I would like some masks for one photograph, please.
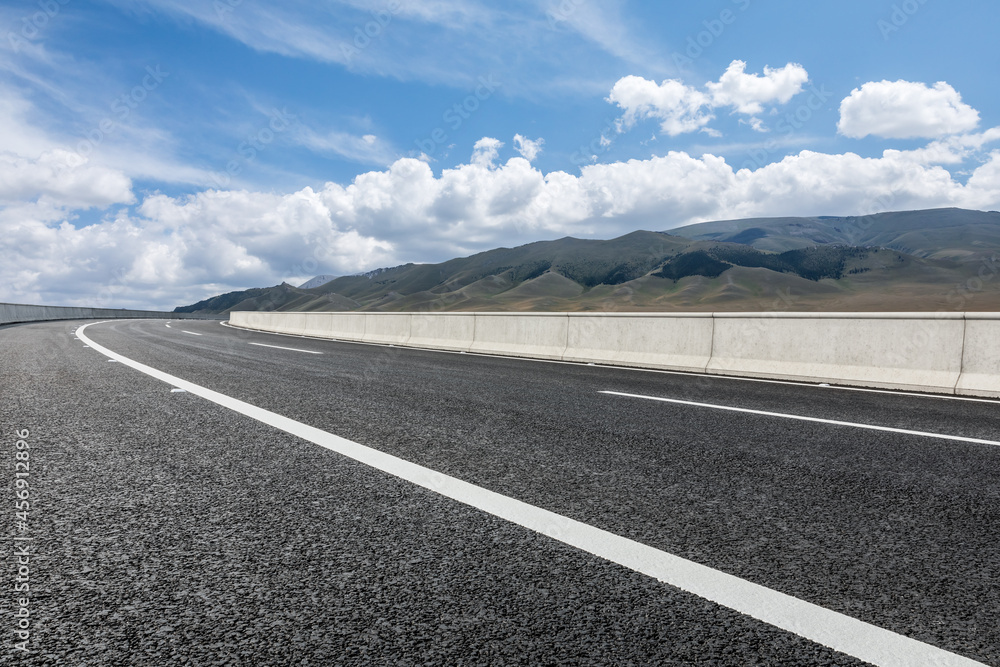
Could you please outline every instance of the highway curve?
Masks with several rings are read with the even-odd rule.
[[[622,538],[807,604],[819,620],[832,611],[885,637],[911,638],[918,656],[950,656],[951,664],[1000,663],[1000,403],[437,352],[244,332],[212,322],[97,322],[54,322],[0,327],[0,448],[6,479],[1,664],[76,665],[580,664],[855,665],[861,660],[560,541],[561,534],[537,532],[309,441],[108,357],[94,345],[185,382],[469,484],[475,488]],[[30,551],[28,604],[15,591],[23,551]],[[30,511],[16,516],[17,479],[29,480]],[[20,609],[29,610],[27,653],[16,647]],[[16,477],[20,439],[30,451],[30,474]]]

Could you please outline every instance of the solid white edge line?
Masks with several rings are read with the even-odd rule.
[[[720,374],[715,373],[648,368],[591,362],[583,362],[492,354],[488,353],[450,350],[404,345],[394,345],[399,348],[450,354],[467,354],[475,356],[542,363],[603,368],[635,372],[688,376],[709,379],[784,385],[807,388],[873,393],[931,399],[1000,404],[1000,398],[990,398],[969,396],[914,392],[910,391],[853,386],[807,381],[794,381]],[[338,343],[385,347],[389,344],[266,331],[233,325],[226,321],[220,321],[220,325],[236,330],[268,335],[280,336]]]
[[[713,404],[612,391],[598,391],[603,394],[706,408],[752,414],[833,425],[888,432],[932,438],[995,446],[1000,446],[1000,441],[994,441],[982,439],[882,426],[805,416]]]
[[[249,345],[261,346],[266,347],[284,350],[306,353],[315,354],[319,355],[323,354],[322,352],[299,349],[259,343],[248,342]]]
[[[80,328],[80,336],[99,352],[152,377],[379,470],[566,544],[654,578],[662,582],[864,661],[884,667],[911,667],[918,664],[961,667],[986,666],[973,660],[748,581],[483,488],[252,405],[134,361],[91,341],[83,332],[91,323]]]

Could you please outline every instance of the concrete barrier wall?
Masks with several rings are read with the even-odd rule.
[[[955,393],[965,395],[1000,397],[1000,313],[967,313],[965,322],[966,326],[965,332],[963,358],[963,372],[957,384]]]
[[[335,316],[331,325],[334,338],[342,340],[355,341],[363,341],[364,339],[368,320],[367,314],[363,313],[331,313]]]
[[[251,329],[272,330],[273,323],[268,319],[269,313],[244,311],[245,312],[235,312],[230,314],[229,321],[232,325]]]
[[[564,313],[533,313],[526,317],[520,313],[476,313],[474,338],[469,349],[474,352],[547,359],[561,360],[566,352],[568,329],[568,316]]]
[[[22,323],[26,322],[81,319],[115,319],[122,318],[131,319],[142,318],[165,319],[211,319],[205,316],[182,313],[173,313],[154,311],[96,308],[43,306],[0,303],[0,324]]]
[[[812,381],[952,393],[961,373],[964,320],[961,313],[930,319],[929,314],[809,313],[774,313],[769,316],[745,317],[717,313],[711,361],[707,369],[709,373],[784,379],[808,379]]]
[[[435,314],[413,313],[411,317],[411,332],[408,345],[412,346],[455,351],[467,351],[471,348],[474,338],[476,322],[476,313],[447,313]]]
[[[684,314],[598,313],[315,313],[306,318],[293,313],[232,313],[230,323],[252,329],[447,350],[730,375],[981,396],[1000,397],[1000,313],[690,313]]]
[[[282,323],[285,332],[300,335],[309,335],[309,330],[306,326],[307,315],[304,313],[289,313],[287,317],[282,319]]]
[[[365,321],[364,342],[405,345],[410,337],[412,315],[403,313],[365,313]]]
[[[667,317],[657,314],[610,314],[598,316],[574,313],[568,316],[568,340],[563,360],[570,361],[604,363],[648,368],[682,370],[704,372],[710,360],[712,349],[713,318],[711,313],[683,314]]]

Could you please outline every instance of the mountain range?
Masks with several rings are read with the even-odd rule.
[[[333,275],[318,275],[298,286],[302,289],[310,289],[322,286],[338,277]]]
[[[437,264],[410,264],[330,279],[324,275],[297,287],[287,284],[227,293],[174,311],[213,314],[241,310],[292,311],[757,311],[879,311],[1000,310],[1000,213],[955,209],[934,209],[847,217],[759,218],[699,223],[662,232],[638,231],[610,240],[567,238],[487,251]]]

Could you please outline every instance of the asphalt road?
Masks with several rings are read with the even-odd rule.
[[[0,327],[0,447],[7,490],[1,518],[5,567],[0,602],[1,664],[146,665],[508,664],[854,665],[858,660],[334,453],[117,363],[72,336],[80,321]],[[123,321],[91,325],[85,335],[114,352],[188,381],[448,475],[985,664],[1000,664],[1000,446],[614,395],[607,391],[994,441],[1000,440],[1000,403],[509,359],[253,334],[202,322]],[[16,649],[18,555],[30,544],[29,654]],[[15,516],[17,432],[27,429],[30,463],[28,517]]]

